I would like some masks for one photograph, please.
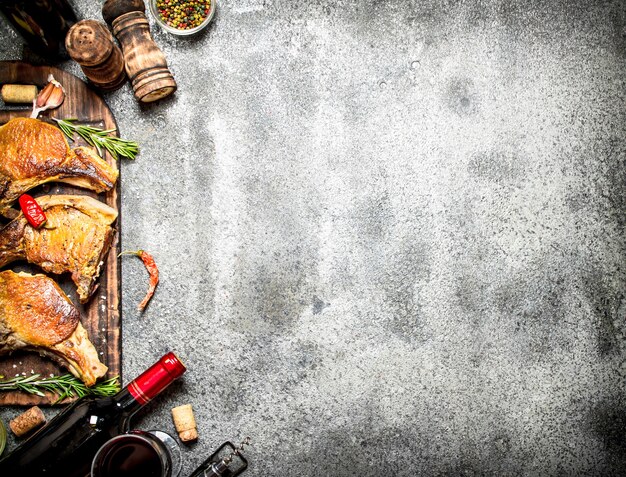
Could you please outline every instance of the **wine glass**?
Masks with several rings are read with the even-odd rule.
[[[168,434],[159,430],[144,431],[134,430],[128,433],[117,436],[104,443],[96,454],[92,462],[91,477],[129,477],[139,475],[143,477],[178,477],[182,464],[182,458],[180,448],[175,440]]]
[[[156,437],[167,450],[171,461],[171,477],[178,477],[182,467],[182,455],[180,447],[177,441],[169,434],[163,431],[157,430],[151,430],[147,432]]]

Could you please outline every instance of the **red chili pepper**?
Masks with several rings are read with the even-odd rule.
[[[138,306],[139,311],[143,311],[152,297],[159,281],[159,272],[155,262],[153,256],[144,250],[140,250],[136,251],[127,251],[120,253],[120,256],[125,255],[136,255],[141,259],[149,274],[150,281],[149,282],[149,287],[145,296],[141,303]]]
[[[46,218],[45,214],[42,209],[39,205],[34,198],[27,194],[22,194],[18,200],[20,207],[30,225],[35,228],[39,228],[46,222]]]

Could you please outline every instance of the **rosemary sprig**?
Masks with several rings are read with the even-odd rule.
[[[73,140],[74,132],[84,139],[87,143],[96,148],[101,157],[103,148],[110,152],[113,157],[117,160],[121,156],[134,160],[139,150],[137,142],[123,139],[108,135],[116,131],[113,129],[104,130],[86,125],[79,125],[75,124],[76,119],[62,119],[52,118],[67,137]]]
[[[8,379],[1,379],[5,377],[0,376],[0,391],[10,391],[17,390],[44,397],[44,392],[47,391],[57,394],[58,398],[55,404],[66,398],[71,398],[75,396],[79,398],[89,395],[101,397],[112,396],[120,391],[119,377],[115,377],[88,387],[81,381],[72,375],[68,374],[58,376],[42,378],[39,374],[34,374],[29,376],[18,376]]]

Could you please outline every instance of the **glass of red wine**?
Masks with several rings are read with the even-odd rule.
[[[182,463],[180,448],[175,440],[168,434],[162,431],[155,430],[151,431],[143,431],[135,430],[128,433],[117,436],[106,442],[98,451],[93,460],[91,470],[91,477],[132,477],[136,476],[149,477],[178,477]]]

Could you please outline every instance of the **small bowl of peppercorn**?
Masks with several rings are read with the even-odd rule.
[[[187,36],[197,33],[206,27],[211,21],[215,13],[216,7],[216,0],[149,0],[149,6],[151,13],[161,28],[168,32],[176,35]]]

